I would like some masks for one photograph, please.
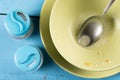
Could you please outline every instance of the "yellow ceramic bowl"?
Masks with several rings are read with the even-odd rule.
[[[120,0],[116,0],[116,1],[110,9],[107,14],[104,15],[104,29],[103,33],[101,37],[96,43],[89,47],[84,47],[80,46],[77,39],[78,39],[78,33],[82,24],[87,19],[92,16],[99,15],[100,15],[106,6],[109,2],[109,0],[57,0],[52,10],[50,18],[50,31],[53,42],[56,48],[62,57],[68,61],[68,62],[77,67],[85,70],[98,71],[100,71],[112,69],[118,67],[120,64],[120,43],[119,45],[120,39],[120,12],[119,8]]]
[[[117,68],[106,71],[90,71],[84,70],[80,68],[74,66],[65,60],[59,53],[55,47],[53,43],[50,35],[49,24],[49,20],[51,12],[53,5],[55,2],[55,0],[46,0],[43,7],[42,12],[40,16],[40,32],[43,43],[47,51],[50,56],[55,62],[57,64],[62,68],[67,71],[70,72],[70,73],[80,77],[91,78],[101,78],[110,76],[116,74],[120,71],[120,68],[119,67]]]

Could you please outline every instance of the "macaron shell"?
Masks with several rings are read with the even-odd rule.
[[[29,72],[34,71],[37,69],[38,69],[38,68],[41,63],[43,58],[40,57],[44,57],[40,54],[42,54],[37,48],[30,46],[24,46],[20,48],[19,48],[15,54],[15,62],[17,67],[23,71]]]
[[[7,17],[6,15],[5,23],[4,23],[6,28],[9,33],[13,34],[18,36],[23,35],[29,31],[31,23],[30,25],[30,19],[28,15],[21,11],[19,11],[15,10],[17,11],[13,11],[9,13],[8,13]],[[19,16],[21,15],[17,13],[22,13],[20,14],[25,16],[21,17],[23,16]],[[26,19],[25,21],[23,17],[27,18]]]

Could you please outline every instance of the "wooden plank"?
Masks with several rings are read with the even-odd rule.
[[[45,0],[0,0],[0,13],[8,13],[9,11],[16,10],[21,10],[32,16],[39,16],[42,6],[42,5],[44,1]]]

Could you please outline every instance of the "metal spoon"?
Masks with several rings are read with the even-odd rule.
[[[81,46],[86,47],[90,46],[98,40],[102,34],[103,30],[103,22],[102,17],[106,12],[107,14],[107,12],[112,5],[115,0],[110,0],[110,1],[106,7],[101,15],[97,16],[93,16],[87,19],[82,25],[80,32],[78,36],[78,41]]]

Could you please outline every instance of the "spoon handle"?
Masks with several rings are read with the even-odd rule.
[[[110,0],[110,1],[104,10],[102,14],[103,16],[106,12],[107,14],[107,12],[112,5],[115,1],[116,0]]]

